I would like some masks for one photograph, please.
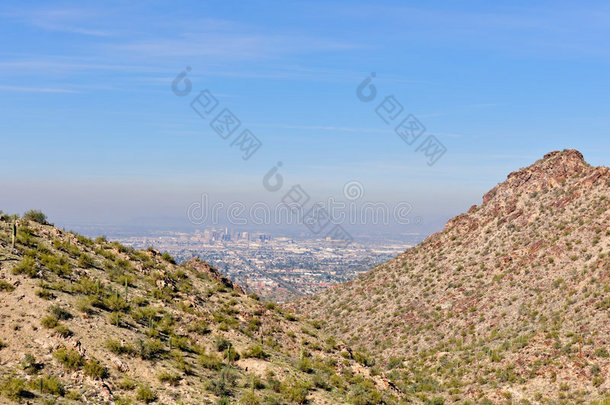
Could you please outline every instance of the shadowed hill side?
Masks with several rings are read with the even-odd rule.
[[[400,393],[390,388],[371,368],[352,359],[351,349],[322,334],[319,323],[301,321],[291,313],[273,304],[259,302],[255,296],[247,296],[216,270],[198,259],[177,266],[169,255],[152,250],[137,251],[101,237],[94,240],[57,229],[47,224],[43,214],[19,219],[13,248],[13,216],[2,215],[0,225],[0,402],[59,403],[175,403],[186,404],[239,403],[245,404],[344,403],[399,403]]]
[[[443,230],[427,238],[424,242],[351,282],[334,287],[321,294],[298,301],[293,305],[299,312],[324,322],[324,330],[346,340],[351,345],[369,353],[386,367],[385,375],[402,391],[414,398],[438,402],[491,401],[495,403],[507,401],[561,401],[569,403],[607,398],[610,391],[610,228],[610,170],[605,167],[590,167],[577,150],[548,153],[531,166],[517,171],[483,197],[483,203],[450,220]]]

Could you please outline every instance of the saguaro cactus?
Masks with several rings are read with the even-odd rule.
[[[11,245],[13,249],[15,246],[15,240],[17,233],[17,223],[16,218],[13,222],[12,227],[12,243]]]

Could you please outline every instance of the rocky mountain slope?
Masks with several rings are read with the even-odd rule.
[[[226,404],[359,403],[376,402],[399,403],[401,395],[367,365],[363,356],[320,332],[320,323],[300,321],[290,312],[271,303],[262,303],[253,296],[245,296],[242,290],[205,263],[195,259],[178,266],[170,256],[153,250],[137,251],[100,237],[94,240],[58,229],[48,224],[42,212],[30,212],[18,220],[14,235],[15,216],[0,214],[0,403],[20,402],[35,403],[103,403]]]
[[[566,150],[549,154],[529,167],[517,171],[483,197],[483,203],[448,221],[444,229],[399,256],[351,282],[332,288],[321,294],[298,301],[293,307],[313,319],[323,323],[323,330],[346,340],[353,346],[377,359],[385,374],[409,399],[436,403],[610,403],[610,170],[605,167],[590,167],[577,150]]]

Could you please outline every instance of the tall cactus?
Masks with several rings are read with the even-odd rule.
[[[16,218],[13,222],[12,229],[12,241],[11,245],[13,249],[15,246],[15,240],[17,233],[17,221]]]

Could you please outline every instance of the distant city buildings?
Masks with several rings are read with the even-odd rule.
[[[243,285],[247,274],[249,288],[265,298],[281,301],[320,291],[335,283],[347,281],[404,251],[409,245],[403,241],[354,242],[345,248],[329,238],[297,240],[287,237],[272,237],[269,233],[235,230],[225,227],[197,230],[191,233],[177,232],[160,232],[154,235],[136,236],[116,238],[119,242],[139,248],[145,248],[151,246],[159,250],[168,252],[181,261],[185,261],[195,256],[207,261],[236,282]]]

